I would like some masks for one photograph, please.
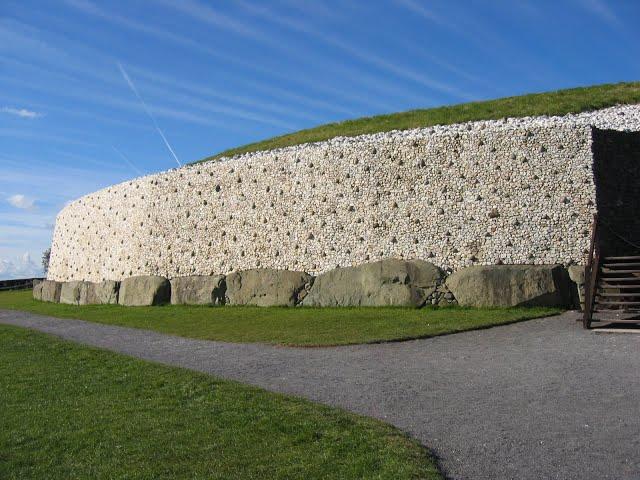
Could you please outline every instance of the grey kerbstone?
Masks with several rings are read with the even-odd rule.
[[[42,293],[43,281],[39,280],[34,280],[33,285],[33,298],[37,300],[42,300]]]
[[[83,287],[84,282],[80,281],[71,281],[67,282],[62,282],[61,286],[59,302],[65,304],[80,305],[80,297],[81,291]]]
[[[585,282],[585,267],[578,265],[572,265],[567,268],[569,277],[573,282],[579,285],[583,285]]]
[[[387,259],[379,261],[348,268],[339,268],[320,275],[316,279],[309,293],[302,303],[307,306],[383,306],[387,305],[410,306],[422,306],[430,295],[434,293],[439,282],[443,277],[442,271],[434,265],[428,262],[420,260]]]
[[[567,268],[569,277],[575,284],[574,295],[574,306],[581,307],[584,303],[584,296],[585,274],[585,267],[577,265],[572,265]]]
[[[42,301],[59,303],[62,284],[60,282],[48,280],[42,281]]]
[[[284,306],[295,306],[306,292],[305,287],[309,286],[313,279],[310,275],[304,272],[270,269],[252,269],[230,273],[226,278],[226,297],[230,305]]]
[[[192,276],[178,277],[171,279],[171,304],[215,305],[223,304],[225,300],[225,293],[226,287],[225,276],[218,275],[212,276]]]
[[[117,304],[120,282],[109,280],[99,282],[84,282],[81,288],[79,303],[80,305],[103,304]]]
[[[163,277],[157,276],[135,276],[124,279],[121,283],[118,298],[118,304],[128,306],[142,306],[157,305],[169,302],[171,288],[169,280]]]
[[[446,283],[460,305],[465,306],[484,307],[505,306],[549,306],[568,307],[571,302],[570,286],[568,273],[564,267],[559,265],[494,265],[490,266],[473,266],[459,270],[448,277]]]

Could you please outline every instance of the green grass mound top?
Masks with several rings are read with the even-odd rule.
[[[323,141],[338,136],[355,136],[382,132],[460,123],[469,121],[492,120],[510,117],[543,116],[561,115],[595,110],[621,104],[629,104],[640,103],[640,82],[629,82],[568,89],[551,92],[509,97],[493,100],[476,102],[367,117],[323,125],[253,143],[224,151],[200,161],[207,161],[249,152],[268,150],[307,143]]]
[[[28,311],[40,314],[150,330],[190,338],[234,342],[255,342],[295,346],[329,346],[406,340],[459,332],[557,314],[562,310],[553,308],[499,308],[427,307],[421,309],[393,307],[343,307],[339,308],[283,307],[212,307],[190,306],[126,307],[115,305],[77,306],[34,301],[30,290],[9,292],[0,292],[0,308]]]
[[[46,335],[14,327],[0,326],[0,476],[3,480],[32,479],[221,479],[345,479],[441,479],[436,466],[426,450],[393,427],[380,422],[292,397],[277,394],[181,369],[168,367],[62,341]]]

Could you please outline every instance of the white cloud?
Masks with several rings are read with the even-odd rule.
[[[43,276],[43,271],[41,265],[33,261],[29,253],[27,252],[18,257],[11,259],[4,259],[0,258],[0,279],[12,279],[38,277]]]
[[[596,16],[600,18],[604,21],[615,27],[619,25],[619,18],[613,10],[607,3],[600,0],[585,0],[581,2],[582,6]]]
[[[35,208],[35,200],[31,198],[21,194],[14,194],[6,200],[14,207],[27,210],[31,210]]]
[[[22,108],[6,107],[2,107],[1,112],[17,116],[23,118],[33,119],[38,118],[43,116],[43,114],[38,112],[33,111]]]

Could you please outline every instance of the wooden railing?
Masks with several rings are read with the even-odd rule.
[[[598,215],[594,213],[591,235],[589,251],[587,262],[585,269],[585,289],[584,302],[583,325],[586,329],[590,328],[592,319],[598,279],[598,275],[600,268],[601,253],[598,223]]]

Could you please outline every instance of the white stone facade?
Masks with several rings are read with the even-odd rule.
[[[313,274],[388,257],[423,258],[449,271],[473,264],[579,264],[583,262],[596,201],[591,152],[592,126],[638,131],[640,116],[638,107],[630,105],[575,116],[479,122],[331,140],[188,166],[122,183],[81,198],[65,207],[57,217],[48,278],[55,280],[119,280],[134,275],[160,275],[170,278],[186,275],[226,274],[232,271],[260,267],[307,271]]]

